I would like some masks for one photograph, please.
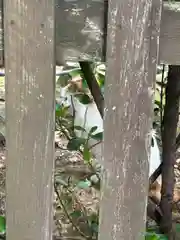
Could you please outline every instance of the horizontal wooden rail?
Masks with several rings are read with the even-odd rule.
[[[56,61],[59,66],[65,62],[63,61],[72,60],[77,61],[90,60],[88,61],[95,60],[100,61],[104,59],[104,35],[104,29],[106,29],[104,25],[105,21],[104,17],[105,17],[104,11],[107,11],[105,5],[105,0],[67,0],[55,0],[56,35]],[[180,64],[180,3],[168,3],[164,2],[163,7],[161,24],[159,58],[160,63],[172,64]],[[3,46],[2,41],[3,32],[0,31],[0,46]],[[0,51],[0,59],[3,59],[2,55],[4,51]],[[0,30],[2,25],[0,17]],[[2,3],[0,6],[0,11],[1,9]]]
[[[89,8],[84,8],[85,4],[88,0],[83,1],[77,0],[76,3],[77,4],[76,9],[73,10],[72,6],[72,2],[67,1],[64,7],[67,11],[62,11],[62,14],[57,14],[56,18],[58,29],[58,33],[56,51],[57,56],[56,57],[58,63],[62,60],[102,60],[104,57],[102,53],[103,45],[104,41],[103,40],[104,32],[103,34],[104,25],[103,27],[104,9],[104,0],[92,1]],[[160,33],[159,60],[161,63],[172,64],[180,64],[180,3],[163,3],[162,14]],[[70,13],[76,10],[76,14],[70,17]],[[56,8],[57,12],[59,12],[61,8]],[[60,32],[60,28],[64,30]],[[68,26],[65,29],[64,26]],[[66,9],[69,8],[69,11]]]
[[[180,3],[164,3],[163,8],[161,22],[160,42],[159,57],[159,61],[163,63],[170,64],[179,65],[180,63]]]

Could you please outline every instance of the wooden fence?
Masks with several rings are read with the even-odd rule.
[[[148,186],[148,157],[150,149],[150,132],[152,121],[152,110],[153,88],[155,77],[157,60],[169,64],[180,64],[180,13],[178,9],[178,4],[165,4],[161,9],[161,0],[111,0],[108,4],[108,25],[105,20],[107,8],[107,1],[101,0],[93,0],[75,1],[59,0],[55,2],[51,0],[5,0],[4,5],[4,35],[6,80],[6,115],[7,167],[6,183],[7,191],[6,205],[7,223],[7,240],[47,240],[51,239],[52,229],[53,164],[54,154],[55,63],[62,63],[66,60],[102,60],[105,56],[105,47],[107,47],[106,61],[107,65],[105,96],[104,123],[104,164],[105,170],[102,191],[102,201],[100,215],[100,240],[121,239],[139,239],[145,228],[146,209]],[[3,54],[3,43],[2,45],[0,50]]]

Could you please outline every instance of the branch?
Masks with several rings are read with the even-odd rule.
[[[102,94],[99,86],[93,72],[89,62],[79,62],[81,69],[86,80],[88,86],[93,97],[97,107],[99,111],[102,118],[103,118],[104,112],[104,98]]]
[[[151,218],[153,220],[159,225],[160,224],[160,220],[162,216],[160,209],[158,207],[153,200],[153,198],[152,200],[149,196],[148,200],[147,211],[147,216]]]
[[[162,232],[166,233],[168,235],[168,239],[172,239],[172,207],[174,187],[174,164],[175,160],[176,142],[176,136],[177,126],[179,115],[179,103],[180,81],[180,66],[169,66],[168,77],[166,92],[166,103],[164,109],[164,124],[162,138],[162,181],[161,196],[161,200],[160,205],[162,213],[162,217],[160,227]]]
[[[66,209],[66,208],[63,203],[63,201],[62,201],[56,185],[55,183],[54,185],[54,189],[60,203],[68,219],[71,223],[74,228],[80,235],[86,239],[90,238],[84,234],[76,225],[70,216],[67,210]]]
[[[157,178],[161,175],[162,171],[162,162],[159,166],[153,173],[150,177],[149,182],[150,185],[154,183]],[[180,132],[176,138],[175,149],[177,151],[180,145]]]
[[[163,64],[163,68],[161,82],[161,86],[160,99],[160,103],[161,107],[160,112],[160,125],[161,133],[161,137],[162,139],[163,127],[163,90],[164,76],[165,68],[165,64]]]

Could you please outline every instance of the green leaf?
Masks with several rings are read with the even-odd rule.
[[[157,225],[152,225],[154,226],[151,226],[147,228],[147,232],[150,233],[151,232],[152,233],[153,231],[153,234],[157,232],[159,228],[158,229]]]
[[[73,201],[72,196],[70,196],[66,195],[64,201],[64,202],[67,208],[68,207],[72,207],[73,203]]]
[[[90,187],[91,186],[91,182],[87,180],[86,181],[82,181],[78,182],[77,187],[84,189],[86,189]]]
[[[81,132],[86,132],[86,131],[83,127],[79,126],[74,126],[74,130],[83,131]]]
[[[145,233],[145,240],[168,240],[166,236],[162,234],[157,234],[156,232],[152,232],[152,230],[148,231]]]
[[[72,78],[75,77],[80,76],[81,78],[81,69],[75,69],[71,71],[70,74]]]
[[[4,234],[6,231],[6,221],[5,217],[0,215],[0,234]]]
[[[92,138],[99,141],[103,140],[103,132],[99,132],[99,133],[92,135],[91,134],[91,138]]]
[[[88,219],[88,223],[89,223],[91,229],[94,233],[98,233],[98,223],[99,221],[98,214],[93,213],[93,214],[90,215]]]
[[[105,73],[106,67],[104,64],[101,64],[96,67],[96,72],[99,73],[103,74],[105,77]]]
[[[160,90],[156,88],[154,99],[155,101],[160,102],[161,102]],[[165,97],[164,95],[162,100],[164,101],[162,101],[164,106],[165,104]]]
[[[99,128],[97,126],[93,126],[90,130],[88,134],[89,134],[89,136]]]
[[[56,103],[56,110],[59,110],[61,107],[62,106],[58,103]]]
[[[159,109],[161,109],[161,105],[160,101],[155,100],[154,102],[156,106],[157,105]]]
[[[75,94],[75,97],[79,99],[78,100],[83,104],[86,105],[92,103],[92,101],[90,97],[86,94]]]
[[[70,212],[70,217],[71,217],[76,219],[82,216],[82,214],[80,210],[77,210],[73,211],[71,214]]]
[[[97,74],[97,76],[96,76],[98,84],[100,88],[104,87],[105,80],[104,76],[100,75],[102,74]]]
[[[155,233],[152,233],[146,232],[145,236],[145,240],[157,240],[159,239],[158,235],[157,237]]]
[[[91,225],[91,228],[93,232],[98,233],[98,228],[99,230],[98,225],[98,224],[93,222]]]
[[[57,116],[55,117],[60,117],[61,115],[61,111],[58,107],[58,109],[56,109],[55,115]]]
[[[92,213],[89,217],[89,221],[98,223],[99,219],[99,217],[97,213]]]
[[[97,73],[98,74],[103,76],[104,78],[105,76],[105,71],[98,70]]]
[[[89,162],[90,162],[92,156],[90,151],[86,145],[84,147],[83,153],[83,157],[84,161],[88,163]]]
[[[88,88],[87,81],[84,79],[83,78],[82,85],[83,89],[87,89]]]
[[[62,74],[64,75],[60,75],[56,83],[58,87],[59,86],[62,87],[66,87],[68,84],[69,79],[70,81],[70,75],[68,74]]]
[[[178,222],[176,225],[176,231],[179,232],[180,232],[180,224]]]
[[[79,150],[80,146],[84,144],[85,143],[85,139],[76,137],[74,138],[73,138],[70,140],[69,141],[67,145],[67,149],[72,151],[76,151]]]
[[[64,117],[62,118],[66,117],[67,113],[68,115],[69,106],[64,107],[66,106],[61,106],[57,109],[56,110],[56,117]]]

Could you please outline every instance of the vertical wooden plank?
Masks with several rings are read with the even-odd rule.
[[[5,0],[5,53],[6,75],[6,96],[7,138],[7,174],[6,178],[7,188],[7,240],[11,240],[15,239],[22,240],[47,240],[51,239],[52,211],[52,195],[53,183],[52,179],[54,150],[54,94],[55,90],[54,63],[54,2],[49,0]]]
[[[105,91],[104,133],[104,179],[102,187],[102,194],[100,216],[100,227],[99,240],[119,239],[134,240],[143,239],[145,227],[148,186],[148,163],[150,148],[150,133],[152,125],[152,110],[153,86],[155,75],[157,56],[161,6],[160,1],[140,0],[133,0],[129,1],[125,0],[111,0],[109,3],[109,16],[107,50],[107,67]]]
[[[0,0],[0,67],[4,66],[4,20],[3,22],[4,18],[3,9],[3,4],[4,0]]]

